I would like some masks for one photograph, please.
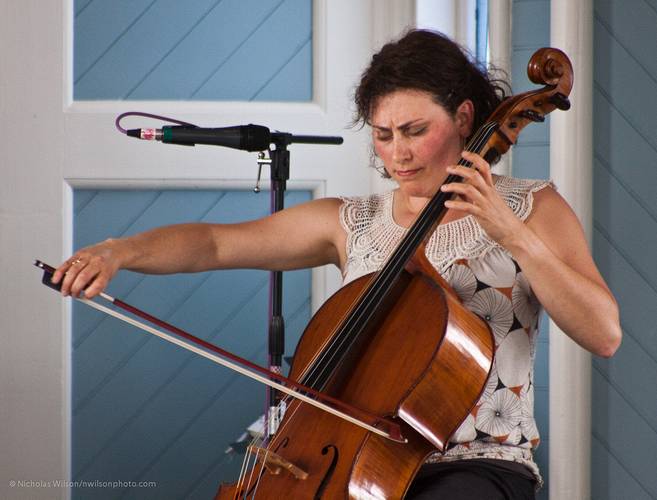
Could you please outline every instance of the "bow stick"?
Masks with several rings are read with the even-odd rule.
[[[256,364],[222,349],[181,329],[155,317],[123,301],[101,292],[99,296],[113,305],[164,329],[176,335],[172,335],[96,302],[82,297],[73,297],[77,300],[93,308],[194,353],[278,390],[377,434],[397,442],[406,443],[398,424],[389,420],[375,416],[364,410],[356,408],[332,397],[298,383],[282,375],[270,371]],[[43,270],[42,284],[60,292],[62,283],[54,284],[51,280],[56,268],[37,260],[33,264]]]

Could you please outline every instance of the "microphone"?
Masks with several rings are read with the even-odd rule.
[[[179,126],[164,126],[160,129],[132,129],[125,131],[128,136],[144,140],[154,140],[172,144],[193,146],[197,144],[214,145],[249,151],[263,151],[269,148],[272,138],[269,128],[259,125],[249,125],[215,128],[203,128],[191,125]]]

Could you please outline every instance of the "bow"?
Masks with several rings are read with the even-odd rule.
[[[371,414],[361,409],[356,408],[332,397],[298,383],[280,374],[271,371],[216,346],[106,293],[100,293],[99,297],[110,304],[148,322],[162,329],[157,328],[100,303],[83,297],[73,297],[77,300],[93,308],[134,326],[144,331],[248,377],[278,390],[290,396],[303,401],[377,434],[397,442],[406,442],[397,423]],[[57,284],[51,283],[55,268],[37,259],[33,264],[43,270],[42,283],[57,291],[61,291],[61,283]]]

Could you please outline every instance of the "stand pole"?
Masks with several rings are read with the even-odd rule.
[[[269,369],[276,373],[281,374],[285,340],[285,327],[282,309],[283,275],[282,271],[272,271],[270,275],[269,300],[270,311],[269,316]],[[272,139],[276,149],[270,149],[271,169],[271,214],[283,209],[286,186],[286,182],[289,178],[290,172],[290,153],[287,147],[289,143],[289,136],[283,135]],[[283,413],[279,407],[280,393],[274,388],[266,387],[267,394],[266,398],[267,412],[265,427],[268,437],[273,436],[277,429]]]
[[[260,168],[265,164],[270,164],[271,186],[271,197],[270,210],[272,214],[283,209],[286,183],[290,176],[290,153],[287,147],[292,143],[317,144],[342,144],[342,137],[292,135],[288,133],[275,132],[270,134],[270,144],[275,146],[269,148],[269,159],[264,159],[264,154],[260,153],[258,163]],[[285,340],[285,328],[282,310],[283,275],[281,271],[272,271],[270,275],[269,298],[269,330],[268,334],[269,348],[269,370],[278,374],[282,374],[282,364]],[[280,392],[268,386],[266,390],[266,406],[264,430],[265,440],[274,435],[286,409],[280,405]],[[254,192],[259,192],[259,187],[257,183]],[[258,182],[261,177],[259,169]]]

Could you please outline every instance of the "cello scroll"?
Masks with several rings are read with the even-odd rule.
[[[516,143],[521,130],[530,123],[544,121],[545,116],[556,109],[567,110],[571,107],[568,97],[573,87],[573,71],[571,62],[561,50],[554,48],[542,48],[535,52],[529,62],[527,71],[529,79],[534,83],[545,85],[543,88],[515,95],[506,99],[489,118],[488,122],[497,124],[497,128],[487,143],[482,149],[480,154],[490,163],[494,162],[502,155],[507,152],[510,146]]]

